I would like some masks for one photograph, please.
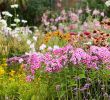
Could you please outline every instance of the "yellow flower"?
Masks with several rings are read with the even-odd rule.
[[[3,68],[1,66],[0,71],[0,75],[6,74],[5,73],[5,72]]]
[[[16,71],[12,70],[11,71],[9,74],[12,76],[14,76],[15,72]]]
[[[6,58],[1,59],[4,61],[2,62],[6,62]]]
[[[15,79],[11,77],[9,79],[10,81],[14,81]]]
[[[2,67],[6,67],[7,65],[5,62],[3,65],[2,63]]]
[[[18,78],[21,78],[23,76],[20,74],[18,74]]]
[[[65,33],[67,34],[64,34],[63,39],[68,41],[69,39],[70,41],[71,37],[69,33]]]
[[[39,81],[42,79],[39,77],[38,80]]]

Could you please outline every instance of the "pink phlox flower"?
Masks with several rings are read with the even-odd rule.
[[[27,76],[26,77],[26,82],[31,82],[34,78],[34,76],[29,75]]]
[[[62,55],[63,54],[63,50],[64,49],[61,48],[53,50],[53,54],[56,55]]]

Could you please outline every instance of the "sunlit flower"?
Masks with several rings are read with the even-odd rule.
[[[10,71],[9,75],[14,76],[15,72],[14,70],[11,70],[11,73]]]
[[[15,79],[11,77],[8,79],[11,81],[15,81]]]
[[[0,68],[0,75],[1,75],[5,74],[5,70],[1,67]]]
[[[105,2],[105,4],[108,8],[110,5],[110,0],[109,0]]]
[[[5,63],[1,65],[3,66],[1,67],[6,67],[7,65],[7,63]]]
[[[21,20],[21,22],[25,24],[26,22],[27,24],[27,20]]]
[[[13,15],[7,11],[3,11],[2,14],[9,17],[12,17]]]
[[[0,21],[0,26],[3,27],[7,27],[7,23],[6,20],[2,19]]]
[[[17,25],[15,24],[11,24],[12,27],[13,25],[13,27]]]
[[[11,8],[18,8],[19,5],[17,4],[13,4],[15,5],[11,5]]]
[[[16,18],[15,17],[14,22],[19,23],[20,21],[20,19]]]

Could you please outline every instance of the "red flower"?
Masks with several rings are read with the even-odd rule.
[[[84,32],[85,35],[90,35],[90,32]]]
[[[70,31],[70,35],[75,35],[77,33],[71,32]]]

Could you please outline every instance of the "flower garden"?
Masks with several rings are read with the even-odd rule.
[[[28,26],[28,20],[22,19],[17,12],[19,8],[19,4],[14,4],[10,5],[10,9],[15,12],[13,14],[8,11],[2,11],[0,17],[0,100],[110,100],[110,18],[106,14],[106,10],[90,9],[88,5],[87,5],[86,9],[77,9],[75,10],[71,8],[67,10],[63,9],[57,11],[53,11],[48,9],[42,14],[41,21],[40,25]],[[104,6],[108,9],[110,5],[110,0],[104,2]],[[61,0],[59,0],[57,6],[57,7],[61,7]]]

